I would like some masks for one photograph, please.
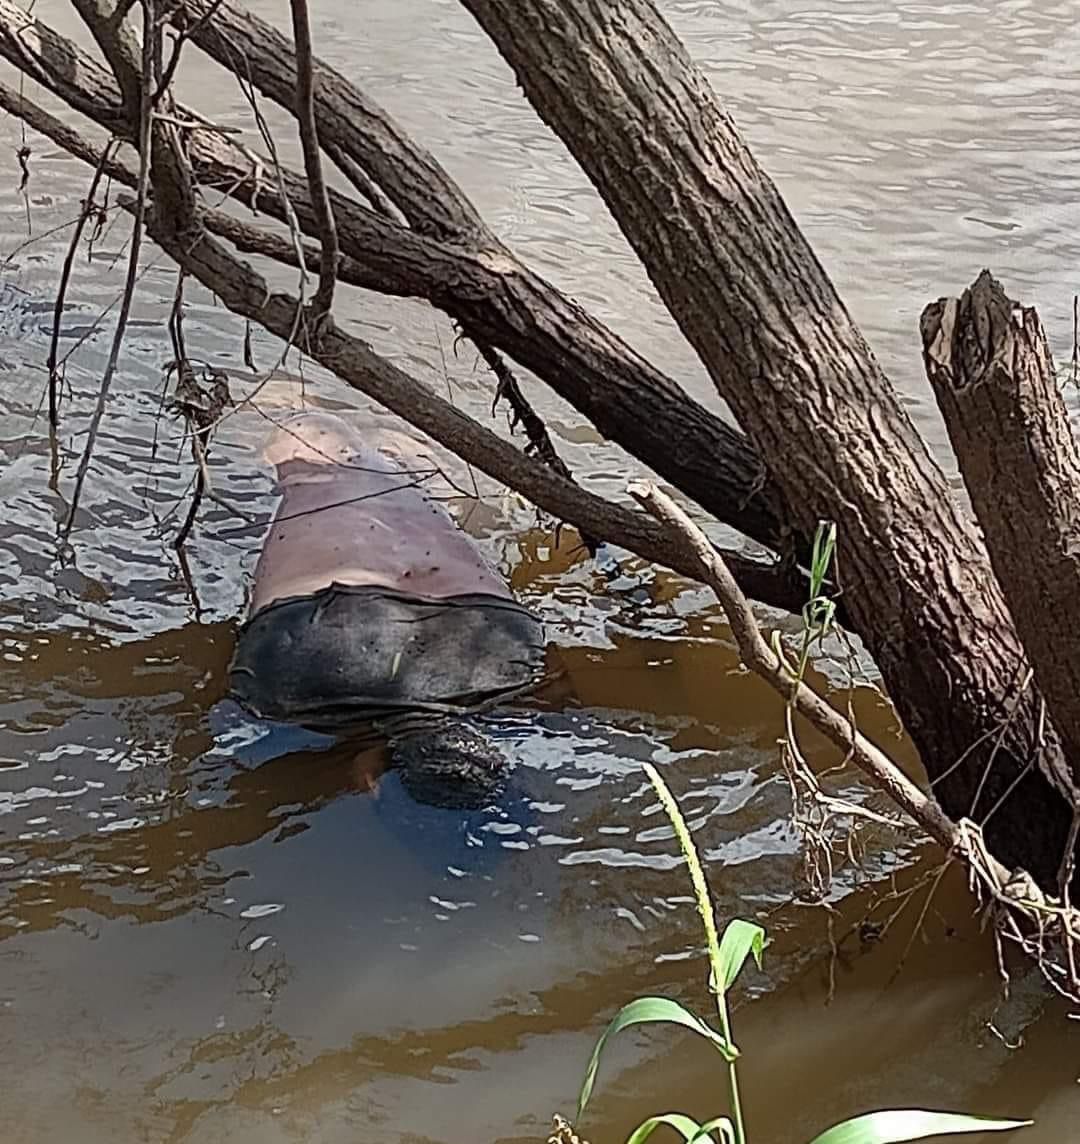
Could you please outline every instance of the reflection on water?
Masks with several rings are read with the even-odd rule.
[[[764,974],[750,974],[736,1020],[755,1139],[795,1143],[842,1116],[883,1104],[925,1104],[1039,1118],[1026,1140],[1071,1140],[1078,1109],[1072,1025],[1023,973],[1002,1005],[993,954],[951,877],[925,907],[930,856],[906,838],[871,836],[863,873],[839,872],[832,921],[791,901],[800,862],[777,758],[780,703],[738,667],[727,631],[705,593],[610,556],[593,565],[539,528],[527,508],[482,484],[483,502],[458,505],[470,529],[546,620],[559,676],[537,704],[496,713],[488,722],[517,764],[499,805],[465,816],[412,803],[379,755],[285,728],[251,724],[224,697],[225,670],[271,491],[255,453],[268,419],[306,402],[388,423],[315,369],[276,378],[222,425],[210,463],[220,502],[205,506],[190,556],[202,608],[196,612],[170,547],[192,475],[177,423],[158,418],[175,274],[151,252],[69,562],[57,564],[56,536],[109,339],[97,316],[121,288],[125,224],[109,228],[92,260],[77,258],[60,341],[67,358],[61,481],[53,485],[39,409],[56,279],[68,237],[49,229],[75,216],[87,173],[35,139],[29,196],[0,189],[0,373],[0,1009],[5,1141],[536,1141],[553,1110],[570,1111],[593,1037],[618,1004],[645,991],[704,1001],[697,922],[671,836],[638,764],[656,762],[680,796],[707,861],[720,913],[764,916],[774,937]],[[1076,21],[1068,3],[669,2],[664,5],[776,178],[932,442],[944,445],[921,375],[914,326],[922,304],[990,265],[1065,338],[1075,250]],[[361,80],[437,153],[513,246],[707,401],[704,378],[585,179],[523,103],[503,65],[455,0],[373,0],[359,22],[349,5],[321,5],[315,37],[330,59]],[[588,1134],[598,1144],[662,1107],[709,1115],[721,1110],[715,1059],[700,1044],[652,1033],[626,1039],[603,1069]],[[426,307],[346,291],[344,319],[400,363],[484,417],[491,397],[483,374]],[[564,406],[534,390],[570,466],[595,491],[618,494],[632,466]],[[188,342],[246,392],[242,329],[206,295],[188,290]],[[193,100],[224,123],[246,124],[244,99],[192,52],[181,78]],[[859,723],[914,764],[886,704],[867,687],[851,695]],[[879,942],[861,941],[857,924],[873,896],[893,922]],[[840,651],[818,682],[843,688],[848,666]],[[284,115],[266,109],[285,154],[296,152]],[[35,11],[71,27],[61,0],[41,0]],[[869,795],[844,771],[834,787],[857,801]],[[256,360],[272,362],[278,349],[255,333]],[[3,152],[12,154],[20,132],[6,121]],[[806,733],[811,759],[834,759]]]

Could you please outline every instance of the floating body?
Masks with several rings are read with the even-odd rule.
[[[373,725],[389,738],[392,763],[401,766],[404,781],[424,775],[465,790],[488,788],[505,771],[506,759],[470,726],[448,720],[534,689],[543,673],[544,635],[537,617],[515,601],[505,582],[441,504],[424,489],[437,470],[418,444],[401,435],[381,432],[361,438],[335,416],[305,413],[280,425],[267,444],[266,459],[275,466],[280,503],[256,566],[249,616],[242,628],[230,672],[230,685],[237,700],[255,715],[346,734]]]

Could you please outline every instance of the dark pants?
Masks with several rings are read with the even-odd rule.
[[[485,594],[429,599],[378,587],[348,587],[334,584],[312,595],[278,601],[256,613],[242,628],[229,672],[233,697],[256,716],[301,724],[319,730],[344,730],[389,716],[411,712],[454,713],[479,709],[537,686],[543,671],[544,651],[543,629],[537,618],[515,601]]]

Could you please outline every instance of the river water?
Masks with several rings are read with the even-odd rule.
[[[6,1143],[537,1141],[557,1110],[570,1115],[593,1040],[619,1004],[648,991],[706,1004],[700,933],[674,844],[639,764],[653,760],[682,800],[705,860],[721,917],[759,917],[773,936],[763,970],[742,980],[735,1021],[753,1140],[795,1144],[839,1118],[876,1107],[921,1105],[1037,1119],[1022,1139],[1057,1143],[1078,1138],[1076,1026],[1021,965],[1004,999],[994,954],[958,879],[934,880],[934,854],[903,836],[867,833],[861,867],[838,863],[829,914],[794,899],[801,858],[777,747],[783,716],[775,697],[738,668],[730,637],[708,595],[615,555],[590,565],[513,499],[481,484],[482,501],[458,505],[486,550],[544,617],[566,681],[553,703],[501,713],[494,727],[519,762],[501,805],[466,817],[413,804],[391,777],[372,784],[353,753],[247,723],[223,699],[224,672],[271,492],[257,452],[269,419],[304,402],[381,424],[386,418],[316,369],[271,381],[222,425],[211,460],[215,491],[189,548],[196,609],[169,545],[192,473],[176,422],[159,416],[174,272],[151,249],[68,560],[57,562],[57,538],[110,336],[96,321],[121,290],[128,231],[119,217],[75,268],[60,344],[67,361],[60,479],[52,480],[41,406],[52,295],[88,172],[34,136],[27,196],[17,190],[18,124],[4,121],[0,194],[2,425],[0,776],[0,1130]],[[862,0],[668,1],[663,5],[780,187],[944,464],[950,464],[918,359],[917,319],[923,304],[993,267],[1016,297],[1039,306],[1057,352],[1068,356],[1077,249],[1080,95],[1077,6],[1040,0],[951,4]],[[317,48],[385,105],[445,162],[503,238],[704,400],[712,400],[701,373],[589,185],[527,106],[498,56],[454,0],[336,0],[314,12]],[[711,1050],[682,1036],[630,1033],[605,1061],[584,1130],[593,1142],[616,1141],[648,1113],[678,1109],[704,1117],[723,1110],[724,1082]],[[342,320],[408,369],[485,417],[491,386],[430,310],[350,291],[338,303]],[[592,489],[617,495],[635,467],[569,410],[532,387],[569,464]],[[243,374],[243,329],[207,295],[188,289],[188,352]],[[192,52],[181,71],[185,96],[219,121],[250,128],[250,108],[218,70]],[[860,724],[916,766],[885,701],[861,683],[851,694]],[[814,678],[843,702],[848,662],[838,646]],[[284,155],[297,154],[287,118],[265,109]],[[828,779],[836,794],[867,800],[856,777],[843,770]],[[70,31],[74,19],[57,0],[35,10]],[[837,760],[808,734],[805,754],[820,768]],[[255,359],[271,363],[278,349],[256,332]],[[287,6],[259,2],[261,14],[283,21]]]

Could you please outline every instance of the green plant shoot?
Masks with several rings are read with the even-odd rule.
[[[669,819],[689,869],[697,910],[704,928],[709,965],[708,987],[715,999],[719,1030],[674,1000],[658,997],[642,997],[630,1002],[617,1013],[598,1040],[590,1060],[579,1097],[577,1116],[579,1122],[593,1091],[600,1059],[610,1039],[627,1027],[655,1023],[675,1024],[696,1033],[721,1054],[727,1064],[731,1116],[718,1116],[702,1124],[680,1112],[669,1112],[648,1117],[628,1138],[626,1144],[645,1144],[657,1130],[667,1129],[678,1134],[685,1144],[749,1144],[740,1096],[736,1064],[739,1054],[732,1038],[726,995],[750,955],[760,968],[766,941],[765,929],[755,923],[735,918],[718,937],[713,906],[701,862],[676,800],[653,764],[642,764]],[[816,1136],[809,1144],[900,1144],[933,1136],[1011,1130],[1029,1125],[1031,1121],[1002,1120],[915,1109],[868,1112],[837,1124]],[[813,610],[814,600],[819,598],[835,544],[835,526],[820,526],[815,538],[809,614],[817,619],[819,634],[832,619],[828,609]]]

